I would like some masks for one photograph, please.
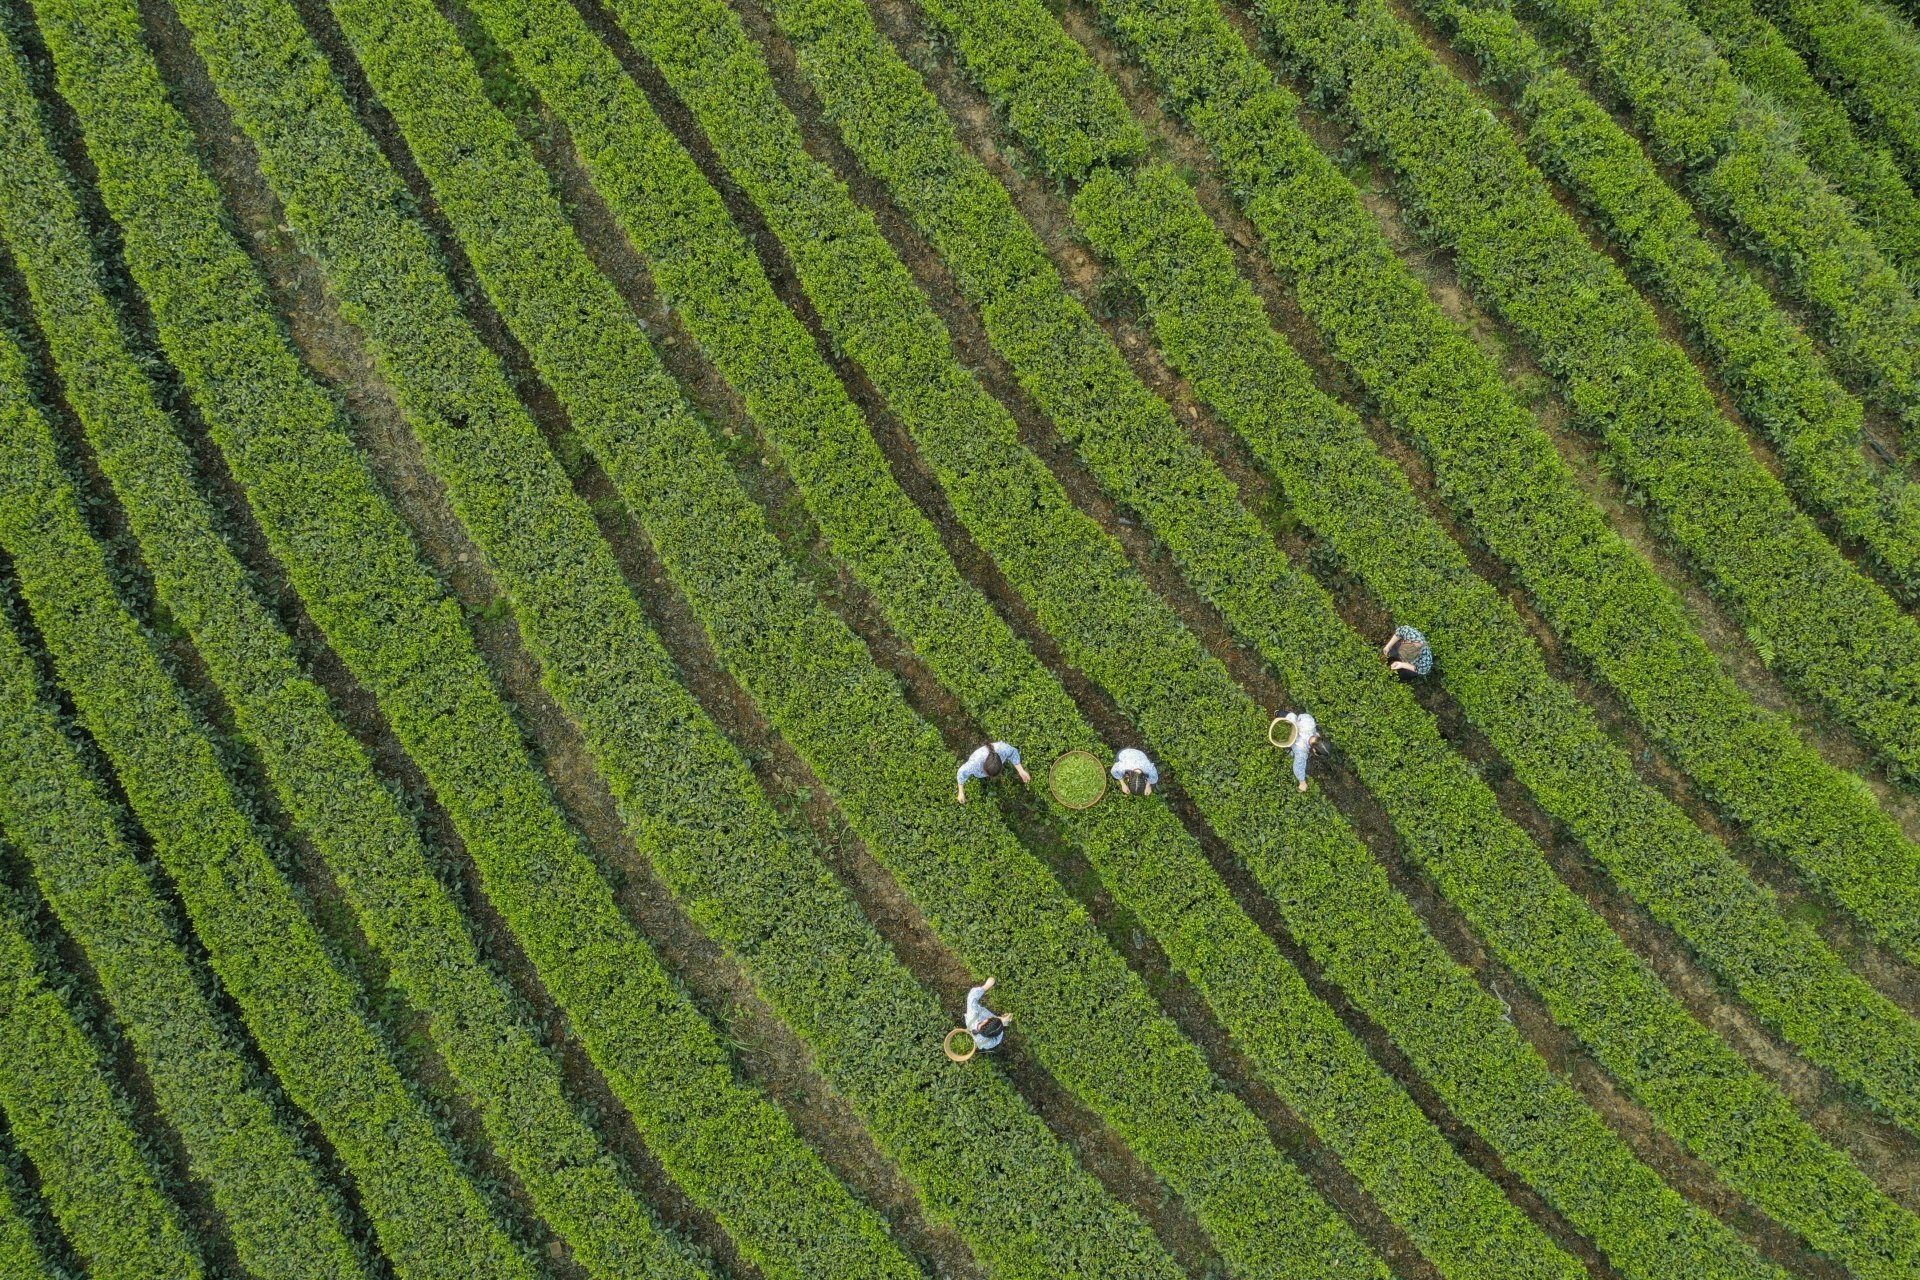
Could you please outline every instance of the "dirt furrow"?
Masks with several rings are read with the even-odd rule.
[[[152,4],[144,9],[150,38],[253,257],[300,352],[322,382],[344,401],[379,479],[409,521],[428,561],[459,598],[497,680],[516,662],[537,689],[536,669],[521,649],[508,609],[480,568],[480,558],[454,522],[392,395],[380,382],[360,334],[340,316],[318,266],[299,251],[287,231],[277,199],[260,176],[250,142],[238,131],[208,82],[183,28],[170,12]],[[514,938],[479,888],[479,877],[450,822],[367,692],[359,687],[303,612],[298,612],[313,674],[327,689],[350,729],[368,746],[385,778],[402,792],[438,855],[443,879],[466,907],[484,962],[506,977],[561,1063],[564,1083],[602,1139],[667,1222],[720,1258],[724,1274],[751,1276],[718,1226],[666,1177],[589,1061]],[[489,1155],[488,1178],[516,1200],[515,1212],[557,1274],[577,1274],[565,1248],[537,1219],[516,1179]],[[278,586],[284,612],[299,610],[298,600],[261,545],[255,545],[248,566]],[[223,473],[220,495],[230,512],[245,512],[245,494]],[[219,454],[195,421],[196,446],[205,460]],[[560,767],[528,734],[551,777]]]
[[[869,205],[950,326],[968,363],[985,371],[991,388],[1013,411],[1035,452],[1045,458],[1082,508],[1093,514],[1128,550],[1137,567],[1229,667],[1246,690],[1269,705],[1282,705],[1278,685],[1226,632],[1208,607],[1194,599],[1158,547],[1125,509],[1109,502],[1030,404],[992,350],[940,264],[838,147],[828,127],[814,114],[803,82],[775,58],[789,104],[798,107],[815,153],[832,157],[839,171]],[[1029,199],[1022,204],[1052,205],[1036,222],[1052,228],[1049,247],[1090,308],[1112,323],[1112,294],[1102,294],[1097,263],[1072,241],[1063,207],[989,140],[983,148],[1001,180]],[[1482,972],[1511,1002],[1520,985],[1482,952],[1468,930],[1420,872],[1398,857],[1384,856],[1389,873],[1461,961]],[[1444,732],[1487,770],[1507,813],[1551,849],[1555,827],[1505,771],[1505,766],[1435,691],[1428,691],[1429,707],[1440,715]],[[1376,850],[1393,850],[1397,844],[1383,816],[1353,780],[1335,777],[1328,788]],[[1675,982],[1709,1023],[1742,1022],[1691,968],[1681,947],[1665,938],[1664,956],[1686,981]],[[1203,418],[1170,373],[1151,359],[1144,333],[1136,331],[1123,347],[1145,359],[1136,363],[1152,386],[1174,388],[1173,402],[1195,420]],[[977,143],[991,121],[985,103],[949,85],[945,105],[964,124],[971,117]],[[1575,1061],[1585,1069],[1575,1075],[1601,1076],[1599,1068],[1565,1037],[1534,1037],[1558,1042],[1550,1058],[1564,1067]],[[1861,1117],[1860,1153],[1870,1161],[1884,1150],[1885,1129]],[[1620,913],[1631,920],[1637,911],[1630,903],[1622,907],[1596,895],[1595,877],[1583,872],[1577,885],[1606,914]],[[1296,536],[1281,536],[1285,549],[1330,577],[1324,556],[1313,556],[1311,543]],[[1391,624],[1362,601],[1348,619],[1384,634]],[[778,38],[740,6],[757,36],[779,55]],[[1790,1055],[1757,1032],[1748,1043],[1771,1051],[1774,1062],[1791,1062]],[[1577,847],[1561,842],[1557,863],[1578,868],[1583,861]],[[1253,508],[1280,517],[1269,522],[1285,528],[1289,523],[1268,497]],[[1899,1180],[1898,1158],[1879,1160]],[[1775,1243],[1789,1255],[1796,1251],[1783,1234]],[[1336,584],[1334,594],[1352,596],[1349,584]],[[930,56],[919,60],[923,70],[938,70]],[[1543,1009],[1536,1009],[1536,1024],[1549,1026]],[[1609,1088],[1605,1093],[1618,1105],[1621,1097]]]
[[[925,1221],[912,1188],[874,1146],[852,1111],[813,1069],[810,1052],[754,993],[747,975],[685,916],[629,838],[577,728],[540,685],[538,665],[522,645],[507,601],[493,585],[395,407],[386,404],[371,452],[431,559],[466,604],[482,649],[554,789],[616,890],[617,899],[738,1053],[743,1074],[768,1091],[842,1178],[879,1208],[903,1243],[946,1276],[974,1275],[970,1256],[956,1236]],[[416,198],[478,334],[506,366],[518,392],[598,520],[644,606],[664,582],[605,477],[593,466],[559,403],[489,304],[390,118],[371,96],[331,18],[318,6],[301,4],[302,16],[328,55],[366,125]],[[617,1133],[632,1157],[641,1158],[641,1141],[567,1029],[565,1012],[555,1008],[515,948],[516,983],[531,1000],[569,1068],[570,1080],[604,1117],[618,1117]],[[718,1234],[676,1188],[647,1185],[670,1218],[693,1217]],[[741,1275],[750,1271],[723,1238],[693,1232]],[[511,941],[506,927],[483,906],[478,912],[505,945]],[[362,390],[378,382],[369,362],[352,379]],[[772,789],[776,803],[789,802],[794,789],[782,783]]]
[[[26,1223],[30,1237],[51,1271],[45,1280],[73,1280],[83,1274],[83,1268],[70,1243],[54,1222],[44,1202],[39,1172],[18,1148],[12,1137],[5,1115],[0,1113],[0,1179],[6,1179],[14,1202]]]
[[[230,713],[187,636],[159,601],[125,517],[68,403],[40,331],[30,317],[24,285],[11,259],[0,251],[0,291],[15,320],[11,327],[27,352],[36,397],[46,412],[84,518],[105,547],[122,604],[132,611],[154,643],[159,659],[212,734],[227,770],[261,822],[257,824],[284,872],[295,881],[335,958],[343,963],[352,945],[352,921],[342,923],[305,880],[312,854],[289,828],[247,747],[234,731]],[[246,1065],[253,1085],[265,1093],[279,1120],[312,1152],[324,1178],[341,1198],[350,1228],[362,1239],[374,1238],[353,1181],[322,1131],[286,1097],[193,931],[166,869],[157,862],[106,758],[93,741],[58,682],[24,605],[10,588],[10,614],[41,669],[42,687],[55,695],[69,731],[96,779],[106,788],[128,844],[147,869],[169,919],[171,936],[184,952],[228,1042]],[[169,1153],[188,1214],[204,1231],[213,1263],[239,1274],[239,1263],[223,1220],[204,1181],[188,1173],[184,1147],[163,1118],[145,1071],[124,1036],[116,1032],[106,1038],[142,1117],[156,1126],[155,1148]],[[90,964],[76,943],[55,926],[61,961],[91,990],[98,991]],[[389,1009],[380,1027],[392,1047],[399,1047],[394,1023],[411,1017],[405,1009]],[[387,1260],[371,1249],[362,1256],[378,1275],[389,1274]],[[23,856],[15,851],[23,884],[29,875]]]
[[[1419,686],[1415,694],[1438,721],[1443,734],[1494,789],[1507,816],[1527,831],[1555,868],[1657,970],[1698,1019],[1725,1036],[1873,1173],[1903,1197],[1915,1190],[1914,1171],[1920,1164],[1920,1142],[1880,1118],[1825,1071],[1808,1065],[1786,1043],[1758,1023],[1720,983],[1703,971],[1684,944],[1621,891],[1515,778],[1495,749],[1437,684]],[[1345,576],[1311,536],[1294,527],[1278,495],[1244,456],[1236,440],[1197,405],[1190,387],[1161,360],[1148,332],[1123,306],[1100,308],[1100,301],[1118,296],[1101,264],[1074,240],[1065,202],[1009,161],[992,133],[990,107],[948,64],[937,64],[929,78],[972,150],[1007,186],[1084,303],[1090,306],[1143,379],[1163,393],[1240,488],[1247,508],[1263,515],[1284,551],[1314,572],[1335,600],[1347,622],[1364,635],[1385,636],[1393,622],[1360,584]],[[1861,966],[1912,1010],[1919,992],[1905,967],[1880,954]],[[1817,902],[1795,883],[1783,885],[1787,910],[1806,912]],[[1687,794],[1688,808],[1716,836],[1728,833],[1697,799]],[[895,40],[910,40],[911,17],[893,20]]]

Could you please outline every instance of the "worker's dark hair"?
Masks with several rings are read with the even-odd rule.
[[[1003,1031],[1005,1024],[999,1016],[990,1016],[981,1022],[974,1030],[979,1034],[990,1039],[998,1035]]]
[[[1004,770],[1004,763],[1001,759],[997,749],[990,742],[986,748],[987,754],[981,769],[987,778],[998,777]]]
[[[1143,793],[1146,785],[1146,773],[1141,770],[1129,770],[1123,774],[1121,781],[1123,791],[1130,795]]]

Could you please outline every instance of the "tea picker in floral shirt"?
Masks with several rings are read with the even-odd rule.
[[[1400,625],[1382,648],[1382,654],[1393,671],[1424,677],[1431,672],[1434,659],[1430,644],[1420,631],[1409,625]]]

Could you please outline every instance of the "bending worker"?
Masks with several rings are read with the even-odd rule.
[[[995,985],[995,977],[989,976],[984,983],[969,990],[966,1002],[965,1025],[979,1051],[989,1051],[999,1046],[1003,1039],[1006,1026],[1012,1022],[1011,1015],[999,1016],[985,1006],[983,997]]]
[[[956,800],[963,805],[966,801],[965,783],[972,778],[987,780],[1000,776],[1007,765],[1011,765],[1024,784],[1030,784],[1031,778],[1021,763],[1021,755],[1018,749],[1007,743],[996,741],[978,748],[957,768]]]
[[[1157,769],[1148,756],[1139,749],[1129,747],[1121,750],[1110,770],[1110,776],[1119,783],[1124,794],[1150,796],[1154,785],[1159,781]]]
[[[1399,625],[1381,650],[1392,671],[1422,677],[1429,674],[1433,665],[1433,655],[1429,643],[1419,630],[1409,625]]]
[[[1311,714],[1303,712],[1289,712],[1279,717],[1293,724],[1296,731],[1291,745],[1292,765],[1300,792],[1308,790],[1307,775],[1308,758],[1313,747],[1320,742],[1316,720]]]

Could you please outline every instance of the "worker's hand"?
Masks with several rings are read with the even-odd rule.
[[[1016,764],[1015,767],[1024,785],[1030,785],[1032,780],[1029,773],[1023,766]]]
[[[956,790],[956,802],[963,805],[966,803],[966,794],[963,785]]]
[[[1308,790],[1308,782],[1303,779],[1298,783],[1298,790],[1303,793]]]
[[[1145,785],[1143,794],[1150,797],[1153,793],[1153,783],[1149,782]]]
[[[1003,1014],[999,1016],[1004,1026],[1010,1026],[1014,1019],[1012,1014]]]
[[[981,985],[983,992],[992,989],[996,981],[995,977],[990,975],[984,981]]]

